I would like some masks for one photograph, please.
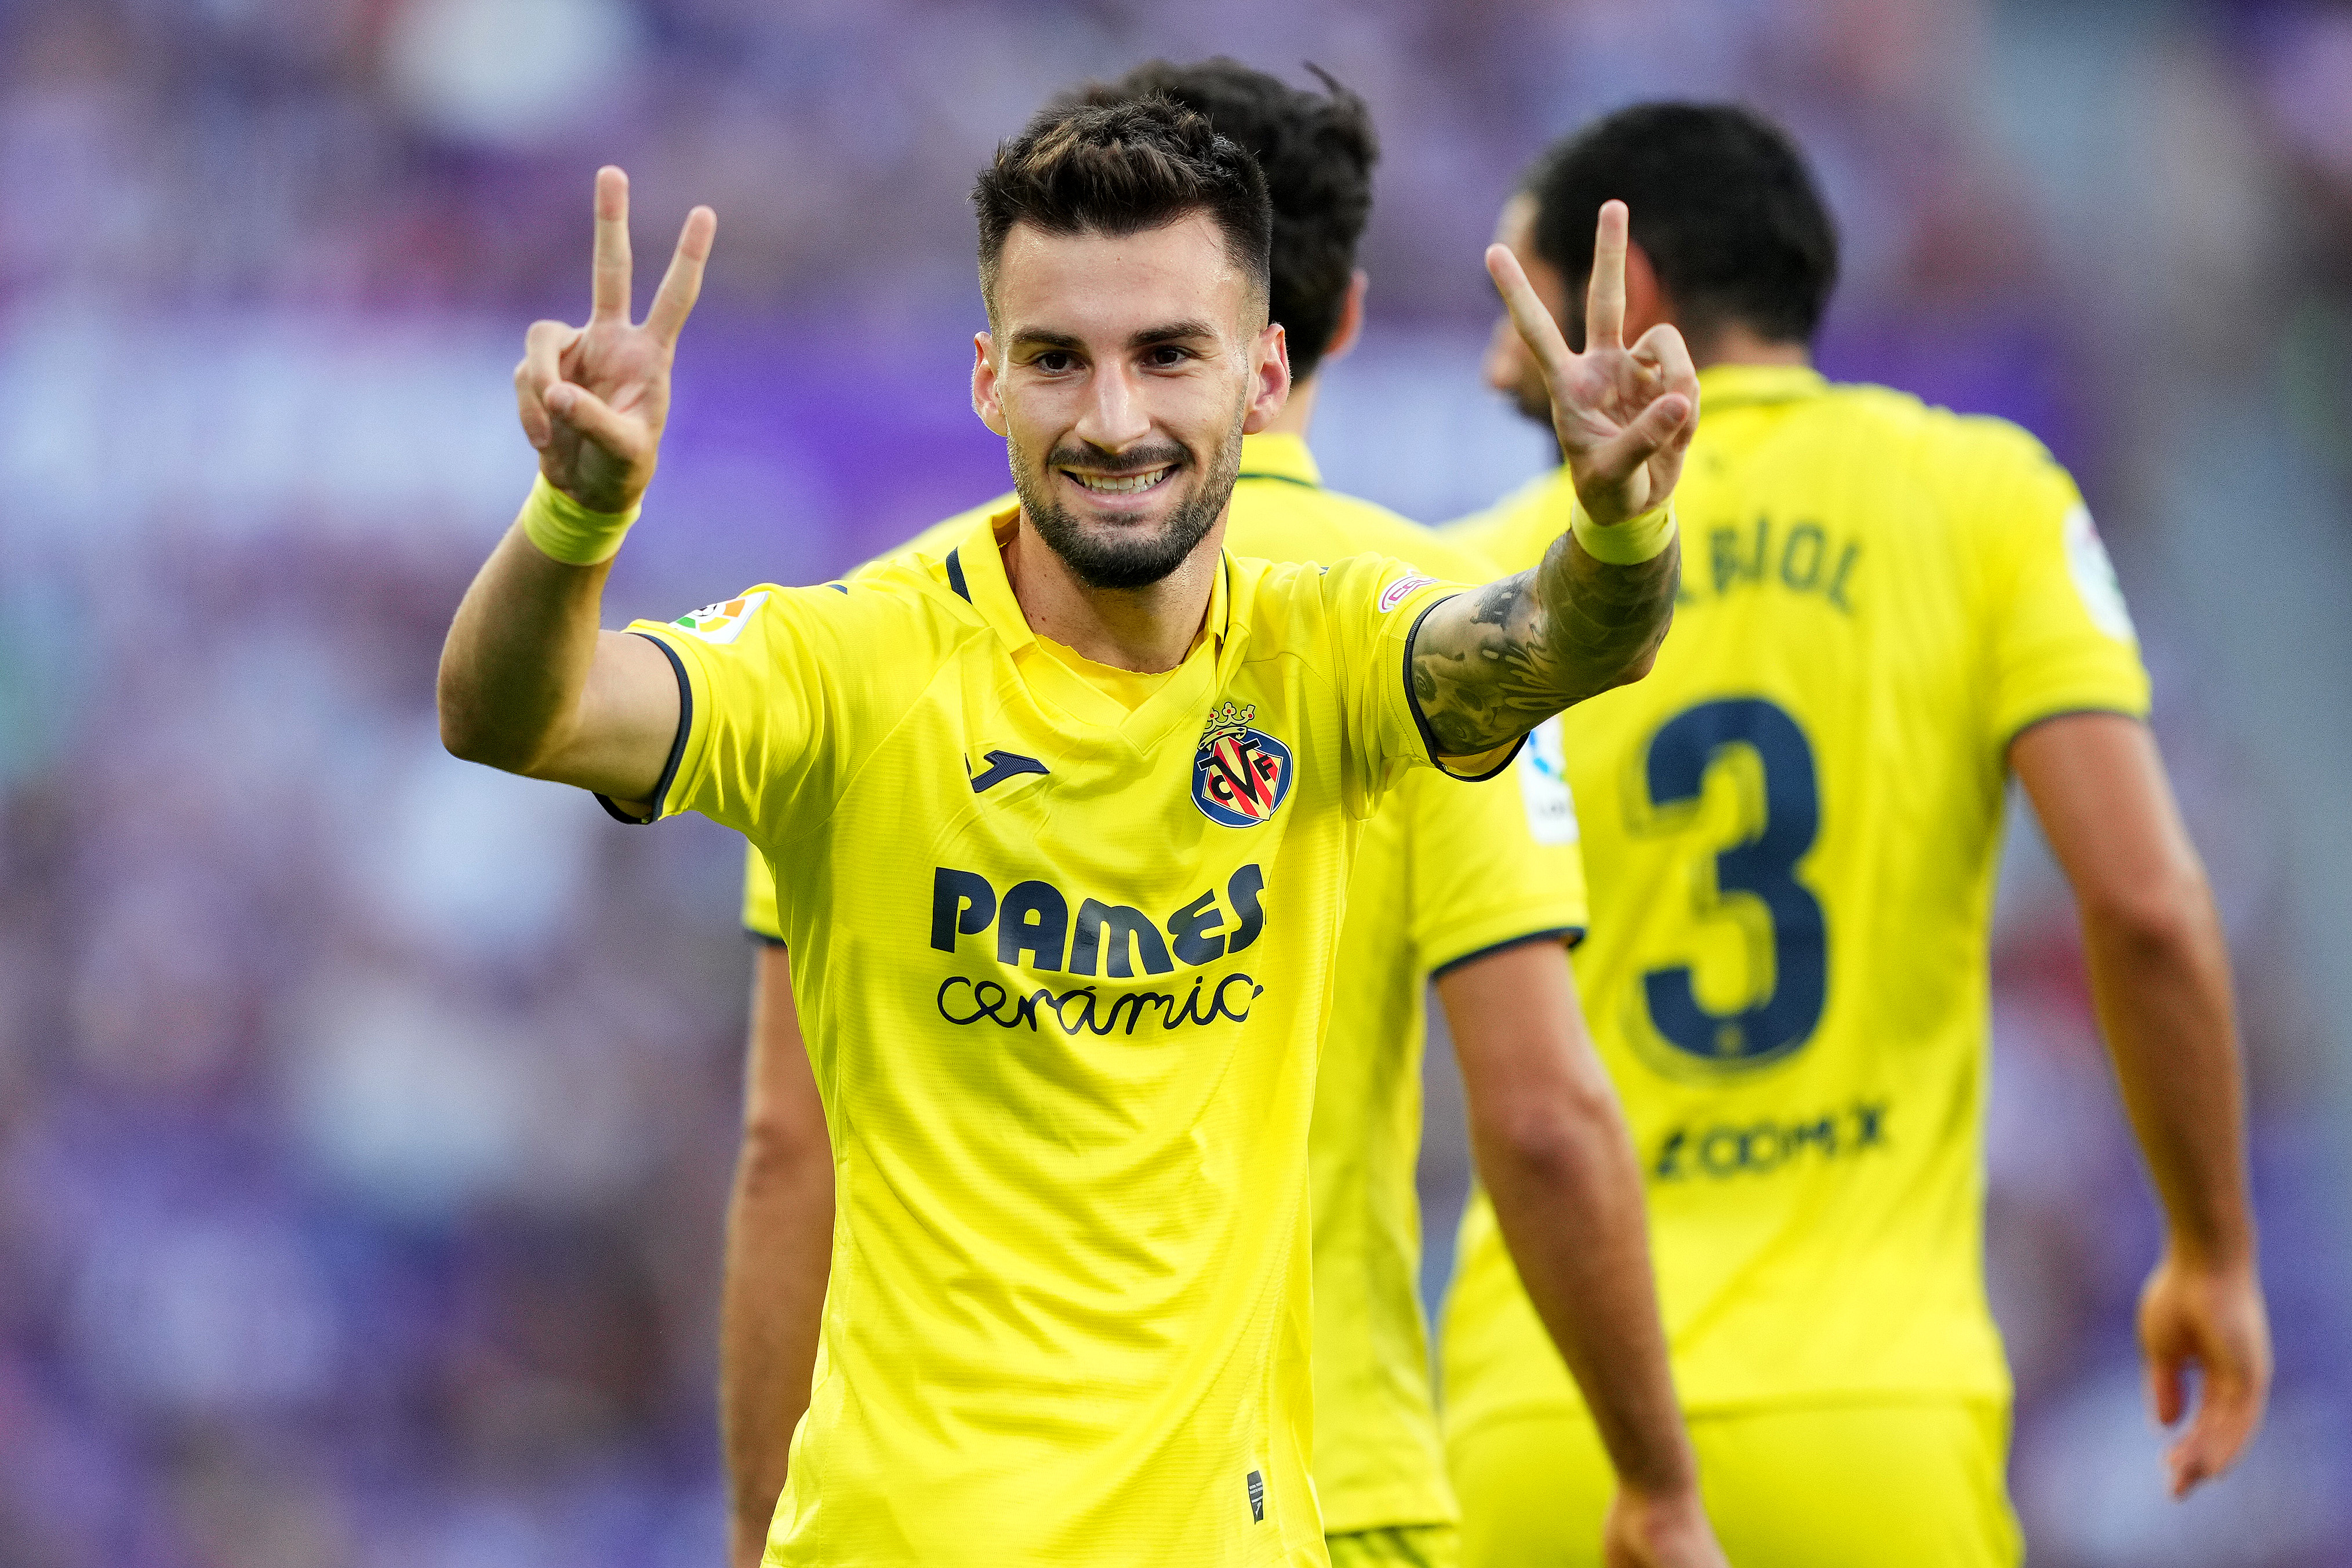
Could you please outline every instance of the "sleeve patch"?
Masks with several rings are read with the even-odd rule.
[[[2088,616],[2100,631],[2116,640],[2137,644],[2137,633],[2110,559],[2101,540],[2087,507],[2078,503],[2068,514],[2063,524],[2063,540],[2070,573]]]
[[[1384,588],[1378,599],[1377,609],[1380,613],[1386,614],[1395,610],[1412,591],[1435,580],[1429,576],[1416,572],[1405,575]]]
[[[1560,719],[1556,714],[1533,729],[1517,768],[1531,838],[1539,844],[1562,845],[1576,843],[1580,836],[1571,789],[1567,779]]]
[[[711,644],[728,644],[737,640],[751,618],[771,595],[763,591],[707,606],[677,618],[669,624]]]

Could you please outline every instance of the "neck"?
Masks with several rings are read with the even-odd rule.
[[[1307,438],[1319,388],[1319,376],[1311,376],[1292,382],[1285,405],[1263,433],[1290,434],[1304,440]]]
[[[1080,581],[1035,530],[1024,510],[1015,534],[1003,550],[1008,580],[1030,628],[1096,663],[1151,674],[1175,669],[1188,653],[1204,622],[1227,521],[1223,516],[1198,546],[1166,579],[1136,590],[1097,589]]]
[[[1806,343],[1768,340],[1742,323],[1731,322],[1691,344],[1695,368],[1702,370],[1715,365],[1805,366],[1811,364],[1810,349]]]

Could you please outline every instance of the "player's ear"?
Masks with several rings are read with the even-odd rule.
[[[1355,268],[1352,273],[1338,319],[1318,363],[1318,369],[1345,356],[1359,341],[1364,322],[1365,302],[1369,286],[1369,275],[1363,268]]]
[[[1290,371],[1284,328],[1278,323],[1269,322],[1254,344],[1252,396],[1243,426],[1244,434],[1257,434],[1268,428],[1279,415],[1287,400],[1290,385]]]
[[[1638,342],[1642,334],[1662,322],[1675,321],[1672,298],[1666,292],[1646,251],[1636,242],[1629,241],[1625,267],[1625,305],[1624,340],[1629,343]]]
[[[1009,434],[1002,401],[1002,382],[994,357],[992,333],[981,330],[974,337],[975,358],[971,377],[971,393],[973,409],[987,428],[1001,438]]]

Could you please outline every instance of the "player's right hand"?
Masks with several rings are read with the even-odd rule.
[[[2160,1424],[2170,1427],[2189,1409],[2184,1373],[2191,1363],[2200,1370],[2197,1406],[2188,1427],[2165,1458],[2175,1499],[2227,1470],[2259,1427],[2266,1406],[2273,1368],[2266,1307],[2252,1264],[2200,1267],[2168,1248],[2145,1285],[2139,1304],[2138,1326],[2154,1412]]]
[[[631,325],[631,258],[627,223],[628,183],[622,169],[606,165],[596,173],[593,311],[585,328],[546,319],[534,323],[527,332],[525,355],[515,372],[520,417],[549,483],[591,511],[619,513],[635,505],[651,481],[669,404],[671,366],[679,333],[698,297],[715,235],[716,214],[708,205],[694,208],[686,220],[672,260],[643,324]]]
[[[1625,203],[1611,199],[1601,206],[1586,309],[1584,350],[1573,352],[1509,247],[1497,244],[1486,250],[1487,268],[1522,340],[1541,369],[1549,390],[1554,428],[1580,502],[1592,521],[1606,528],[1664,504],[1674,488],[1697,422],[1699,391],[1695,365],[1679,330],[1670,323],[1654,324],[1630,350],[1622,342],[1630,215]]]

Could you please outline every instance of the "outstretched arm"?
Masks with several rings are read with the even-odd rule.
[[[2200,1371],[2198,1410],[2167,1458],[2175,1497],[2228,1469],[2262,1422],[2273,1366],[2243,1153],[2242,1101],[2227,948],[2200,862],[2179,820],[2156,746],[2145,725],[2120,715],[2078,714],[2048,720],[2023,732],[2011,747],[2011,758],[2076,895],[2096,1009],[2126,1105],[2168,1220],[2167,1248],[2142,1294],[2139,1328],[2155,1414],[2168,1427],[2189,1411],[2183,1375],[2192,1363]]]
[[[1654,326],[1630,350],[1622,344],[1629,215],[1622,201],[1601,208],[1583,353],[1572,353],[1507,247],[1489,247],[1487,264],[1518,330],[1547,375],[1557,434],[1579,498],[1575,527],[1553,543],[1540,566],[1438,605],[1417,628],[1412,650],[1413,693],[1445,756],[1472,756],[1512,742],[1554,712],[1645,674],[1667,627],[1679,571],[1679,550],[1667,506],[1697,420],[1697,381],[1687,349],[1672,325]]]
[[[1612,1568],[1654,1564],[1683,1568],[1719,1568],[1723,1562],[1699,1500],[1696,1466],[1675,1396],[1654,1281],[1639,1165],[1614,1089],[1593,1051],[1565,955],[1553,943],[1528,943],[1454,966],[1436,980],[1462,1073],[1477,1169],[1528,1295],[1584,1396],[1619,1480],[1603,1556]]]
[[[675,681],[661,653],[642,639],[598,632],[601,593],[614,551],[653,474],[668,405],[670,367],[678,334],[698,294],[717,221],[708,207],[693,210],[645,323],[631,325],[626,177],[616,167],[598,172],[593,311],[585,329],[546,320],[532,325],[515,376],[521,423],[541,457],[541,486],[468,589],[444,647],[437,694],[443,739],[453,754],[503,769],[575,784],[633,801],[653,793],[674,737],[679,712]]]

